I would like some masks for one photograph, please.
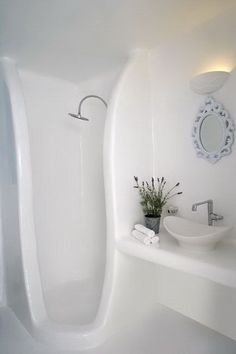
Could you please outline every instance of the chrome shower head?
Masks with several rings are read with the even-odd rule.
[[[82,104],[86,99],[91,98],[96,98],[100,100],[104,103],[104,104],[107,109],[107,104],[105,100],[99,96],[95,95],[90,95],[86,96],[80,101],[78,109],[78,114],[69,113],[67,114],[74,118],[86,121],[89,121],[89,119],[82,116],[81,113],[81,108]]]
[[[83,117],[79,114],[68,113],[68,115],[69,115],[74,118],[86,121],[88,121],[90,120],[86,118],[84,117]]]

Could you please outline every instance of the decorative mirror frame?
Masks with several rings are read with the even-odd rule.
[[[211,97],[207,97],[203,106],[201,106],[195,119],[193,128],[192,133],[193,144],[196,151],[198,157],[203,158],[213,164],[222,158],[222,157],[231,153],[231,147],[234,141],[234,126],[228,112],[224,108],[222,104],[217,102]],[[221,122],[223,127],[224,127],[224,131],[223,144],[219,150],[213,152],[209,152],[205,150],[200,138],[201,130],[201,126],[205,118],[211,114],[215,114]]]

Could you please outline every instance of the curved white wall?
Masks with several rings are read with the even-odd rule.
[[[137,269],[144,269],[131,260],[131,269],[127,271],[126,262],[114,249],[114,236],[117,228],[126,214],[125,227],[128,233],[133,224],[141,215],[140,208],[136,205],[137,195],[133,191],[133,174],[151,173],[152,161],[150,149],[151,145],[151,118],[147,113],[149,105],[147,67],[146,55],[139,55],[131,60],[124,72],[113,95],[108,117],[104,150],[107,204],[107,224],[109,241],[107,247],[107,273],[100,310],[94,325],[82,327],[78,326],[59,326],[66,323],[75,324],[87,323],[95,318],[100,299],[105,259],[105,233],[94,233],[92,226],[98,229],[101,224],[101,215],[97,213],[95,195],[99,198],[99,205],[102,205],[101,189],[98,181],[103,181],[101,162],[102,139],[103,131],[100,120],[92,121],[93,117],[104,118],[104,108],[94,103],[85,107],[91,117],[91,127],[86,127],[81,123],[66,116],[72,104],[77,102],[76,88],[71,84],[25,72],[21,72],[28,117],[29,140],[23,101],[17,73],[14,62],[9,61],[10,67],[6,66],[10,92],[9,113],[14,124],[10,131],[14,132],[13,147],[16,142],[16,151],[11,151],[17,158],[17,176],[12,176],[16,191],[13,202],[20,215],[16,215],[16,223],[6,224],[6,229],[11,232],[13,226],[14,248],[9,245],[10,238],[6,238],[6,282],[8,290],[8,303],[14,309],[20,320],[39,338],[63,347],[82,348],[97,344],[109,333],[128,322],[133,322],[153,301],[142,307],[143,297],[139,297],[134,301],[135,293],[143,294],[146,299],[154,297],[143,284],[150,284],[150,273],[141,272],[138,283],[133,279],[132,292],[127,287],[131,284],[129,275]],[[84,197],[84,203],[79,202],[78,207],[86,207],[91,196],[96,217],[86,225],[87,237],[93,237],[94,242],[88,241],[93,248],[83,247],[88,253],[77,258],[79,247],[84,240],[75,230],[76,249],[64,246],[73,243],[73,229],[74,225],[70,225],[70,234],[66,232],[68,226],[65,221],[70,220],[71,205],[64,209],[64,204],[60,205],[61,197],[66,201],[76,199],[76,195],[66,196],[66,190],[80,192],[79,197]],[[85,305],[91,307],[91,301],[88,296],[81,300],[79,296],[83,296],[80,281],[85,274],[91,276],[91,288],[87,288],[97,298],[92,300],[95,305],[90,314],[78,312],[85,309]],[[57,287],[62,285],[67,293],[64,297],[60,313],[60,302],[54,297],[57,308],[50,300],[50,292],[54,289],[57,297]],[[144,142],[133,138],[132,129],[134,123],[140,138],[145,127],[148,137]],[[130,207],[133,211],[129,214],[127,208],[125,214],[114,214],[114,210],[124,207],[132,194]],[[29,149],[29,141],[31,149],[34,207],[31,198],[31,169]],[[67,280],[79,282],[78,291],[74,292]],[[120,193],[128,180],[130,184],[126,198]],[[54,219],[54,212],[64,210],[63,219]],[[130,148],[132,142],[132,156],[134,164],[130,167],[129,160],[131,156],[125,154]],[[74,181],[75,174],[80,173],[87,181]],[[121,314],[124,309],[131,314],[125,320]],[[99,284],[92,277],[94,268],[97,273]],[[47,319],[48,315],[58,324],[54,325]],[[73,153],[78,152],[76,146],[80,152],[75,160]],[[87,82],[84,87],[83,95],[87,93]],[[99,248],[95,243],[101,235]],[[10,209],[5,209],[9,221]],[[14,292],[14,286],[18,286],[18,293]],[[36,233],[34,233],[33,219],[35,221]],[[95,169],[101,176],[94,176]],[[8,156],[7,162],[15,160]],[[48,212],[52,217],[46,220]],[[90,143],[97,148],[92,150]],[[123,159],[119,157],[122,149]],[[74,184],[68,186],[68,180]],[[87,195],[86,186],[90,188]],[[87,157],[84,162],[81,156]],[[47,308],[45,312],[44,299]],[[69,295],[75,296],[72,300]],[[128,102],[128,115],[126,102]],[[117,235],[121,233],[119,228]],[[116,161],[119,165],[117,170]]]
[[[58,322],[74,324],[92,323],[98,309],[103,281],[106,255],[106,221],[105,210],[102,153],[104,124],[106,117],[106,110],[100,101],[92,100],[85,102],[82,108],[85,115],[92,119],[88,122],[76,120],[68,116],[68,112],[76,111],[80,100],[83,96],[88,84],[78,87],[69,82],[53,78],[40,76],[29,72],[21,72],[21,76],[26,104],[29,132],[32,164],[34,211],[39,262],[44,293],[47,308],[50,318]],[[88,89],[93,90],[93,86]]]
[[[37,204],[33,204],[32,195],[39,193],[40,189],[35,188],[35,177],[32,184],[32,173],[30,157],[30,142],[32,143],[32,136],[29,140],[26,113],[21,84],[16,66],[12,59],[3,59],[1,63],[1,117],[0,121],[1,129],[1,207],[1,215],[4,251],[4,266],[7,303],[29,331],[39,339],[63,348],[82,349],[97,345],[103,340],[105,334],[103,330],[106,314],[106,307],[95,320],[96,313],[100,302],[101,289],[103,284],[106,243],[105,232],[100,235],[104,241],[99,246],[94,243],[92,250],[88,249],[89,253],[86,260],[85,269],[81,269],[82,274],[88,272],[92,280],[83,288],[77,279],[79,289],[75,289],[67,282],[64,289],[66,293],[63,299],[61,293],[55,292],[55,297],[50,299],[50,294],[44,285],[52,279],[42,272],[45,253],[50,252],[52,262],[56,243],[50,248],[45,247],[44,253],[40,255],[39,239],[34,227],[35,214],[42,210],[36,210]],[[87,162],[90,173],[96,168],[96,173],[102,173],[102,151],[103,121],[95,121],[84,135],[88,142],[85,146],[90,148],[88,155],[99,158],[91,165]],[[57,107],[58,99],[63,101],[58,103],[61,108],[65,107],[62,93],[65,86],[53,87],[55,81],[50,79],[45,83],[35,82],[31,90],[38,91],[39,96],[47,101],[51,101],[42,92],[44,87],[49,94],[48,87],[55,90],[51,96],[52,99],[56,97],[55,101],[48,103],[48,108]],[[103,183],[99,186],[99,175],[95,176],[91,173],[91,178],[81,175],[91,181],[97,180],[89,191],[84,191],[85,200],[91,197],[94,207],[96,201],[92,192],[96,190],[102,191]],[[104,117],[104,107],[91,104],[87,108],[92,120],[96,113],[99,118]],[[74,133],[76,121],[67,117],[68,111],[66,107],[66,117],[63,116],[63,122],[70,124]],[[105,221],[94,218],[93,225],[98,230],[100,225],[105,226]],[[85,235],[92,235],[97,242],[99,236],[90,228]],[[45,152],[40,147],[46,142],[41,139],[42,145],[38,147],[39,141],[33,140],[39,152]],[[88,144],[91,137],[91,144],[98,143],[93,150]],[[29,82],[25,81],[24,89],[31,84],[31,73]],[[92,272],[94,268],[98,279],[94,280]],[[67,233],[65,242],[72,241]],[[45,193],[37,196],[45,200]],[[102,197],[97,202],[101,208],[102,202]],[[50,172],[50,163],[45,163]],[[96,256],[96,252],[100,254],[92,259],[90,255]],[[86,327],[80,324],[90,322]],[[70,262],[70,254],[65,261]],[[52,143],[50,152],[54,152]],[[67,326],[68,322],[76,326]],[[89,173],[85,166],[83,171]],[[54,262],[48,263],[49,268]],[[40,168],[35,172],[42,172]],[[33,93],[31,98],[36,98]],[[44,181],[39,178],[39,183]],[[96,218],[100,214],[96,212]],[[94,88],[97,83],[93,82]],[[59,162],[56,167],[61,166]],[[104,182],[101,176],[100,181]],[[90,260],[92,264],[89,268]],[[88,205],[84,203],[84,207]],[[90,294],[93,298],[89,298]]]
[[[32,199],[31,168],[28,135],[24,102],[22,95],[22,90],[17,70],[14,61],[4,57],[1,61],[1,100],[2,104],[1,113],[1,132],[2,136],[1,143],[2,147],[1,152],[1,215],[3,238],[5,280],[7,304],[13,309],[18,317],[29,330],[37,323],[41,321],[46,315],[45,311],[38,265],[36,243],[35,245]]]
[[[143,220],[142,212],[138,202],[138,197],[137,190],[133,188],[134,184],[134,180],[133,175],[138,176],[142,179],[149,178],[153,173],[152,119],[150,108],[150,82],[148,60],[147,52],[141,50],[133,53],[122,75],[113,96],[112,106],[110,108],[110,115],[112,116],[110,150],[107,154],[110,162],[110,176],[112,183],[111,191],[113,207],[113,213],[112,217],[114,221],[113,229],[116,238],[129,234],[135,222]]]
[[[153,160],[158,173],[166,176],[170,182],[175,183],[183,175],[183,187],[189,192],[185,174],[185,157],[199,164],[207,164],[202,160],[198,160],[190,148],[190,139],[186,145],[186,133],[191,124],[187,119],[196,103],[194,94],[189,92],[188,82],[182,83],[183,71],[173,68],[168,83],[161,67],[176,53],[183,52],[178,43],[174,46],[152,52],[151,59],[147,53],[139,52],[132,56],[121,77],[112,95],[107,118],[104,152],[108,242],[107,247],[107,274],[97,323],[107,334],[140,319],[141,314],[159,302],[176,310],[230,337],[235,339],[234,322],[234,292],[201,279],[166,269],[122,255],[115,250],[115,241],[123,236],[129,235],[134,223],[142,220],[142,213],[138,203],[138,196],[133,186],[133,175],[137,175],[141,178],[149,178],[153,173]],[[92,201],[96,213],[96,198],[104,206],[102,188],[97,188],[98,183],[103,181],[101,165],[90,165],[90,161],[102,161],[101,150],[94,148],[102,135],[102,127],[98,121],[92,122],[91,129],[80,122],[67,117],[67,112],[76,107],[77,94],[83,96],[88,93],[87,82],[79,91],[70,83],[22,71],[21,76],[23,83],[29,120],[30,136],[32,151],[34,202],[36,229],[41,230],[41,236],[37,235],[38,253],[46,303],[50,317],[58,322],[76,324],[87,323],[94,320],[99,304],[104,271],[106,233],[94,234],[89,227],[83,250],[77,260],[81,239],[76,236],[81,234],[81,230],[87,230],[87,224],[77,224],[77,213],[68,214],[74,204],[82,214]],[[92,288],[85,287],[96,296],[91,300],[86,294],[85,299],[77,300],[81,294],[81,281],[89,277]],[[89,115],[103,117],[103,107],[94,102],[85,108]],[[95,303],[91,313],[81,313],[77,302]],[[105,224],[102,220],[104,209],[93,219],[97,229],[105,228]],[[186,211],[189,194],[178,200],[182,214]],[[86,347],[90,345],[89,332],[78,337]],[[80,333],[78,327],[68,339],[68,344]],[[63,336],[55,334],[54,342],[65,343]],[[80,181],[72,179],[78,172],[83,177]],[[67,227],[74,237],[68,242]],[[219,162],[217,173],[225,174]],[[45,214],[51,214],[51,219],[44,223]],[[152,103],[150,97],[150,76],[152,80]],[[78,283],[78,288],[69,288],[74,281]],[[65,302],[58,302],[58,293],[66,295],[60,298]],[[101,331],[93,338],[97,344]],[[234,157],[233,154],[225,159],[225,164]],[[174,120],[176,112],[183,120]],[[60,221],[54,216],[58,212],[62,217]],[[183,115],[183,111],[186,106],[186,94],[188,111]],[[93,177],[96,169],[100,174],[98,178]],[[73,152],[80,152],[74,161]],[[87,195],[82,193],[92,186]],[[100,248],[93,247],[98,240]],[[57,292],[60,287],[67,293]],[[155,156],[153,156],[153,143],[155,143]],[[60,204],[61,200],[66,201],[66,205]],[[74,293],[75,299],[68,296]],[[64,311],[58,312],[61,305]],[[180,64],[184,58],[180,55]],[[172,145],[168,139],[170,133]],[[154,131],[152,117],[155,121]],[[98,282],[93,281],[97,275]],[[66,172],[61,166],[66,166]],[[189,178],[191,171],[187,170]],[[43,311],[38,311],[46,317]],[[22,286],[23,296],[25,290]],[[44,210],[46,203],[48,208]]]
[[[156,301],[155,294],[156,285],[153,281],[155,274],[155,266],[121,254],[115,250],[115,242],[124,236],[128,236],[137,221],[142,221],[143,217],[138,201],[138,195],[133,187],[134,183],[133,176],[137,174],[141,178],[148,178],[153,175],[152,134],[152,118],[150,112],[150,103],[148,54],[144,51],[138,51],[131,56],[112,94],[109,107],[105,133],[104,159],[107,217],[108,245],[108,271],[104,289],[104,295],[101,310],[106,309],[106,327],[109,332],[117,331],[129,325],[133,325],[142,320],[142,314],[148,311]]]

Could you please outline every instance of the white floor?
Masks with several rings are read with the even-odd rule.
[[[208,329],[172,311],[163,308],[161,312],[159,311],[144,319],[142,325],[110,340],[101,347],[83,352],[85,354],[236,354],[236,342],[235,342]],[[73,352],[53,350],[35,342],[22,326],[9,309],[5,308],[0,308],[0,354],[70,354],[68,353],[82,354],[82,352]]]

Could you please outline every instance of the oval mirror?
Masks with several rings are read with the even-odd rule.
[[[205,104],[200,108],[198,113],[195,119],[193,128],[192,133],[193,143],[195,148],[197,152],[197,156],[205,159],[212,163],[216,162],[224,156],[231,153],[231,149],[234,139],[234,128],[233,123],[229,116],[228,112],[224,109],[223,105],[217,102],[212,98],[208,97],[205,102]]]
[[[207,152],[212,153],[218,151],[222,148],[223,144],[224,132],[224,128],[220,120],[216,114],[208,114],[203,120],[200,129],[200,139],[203,147]]]

